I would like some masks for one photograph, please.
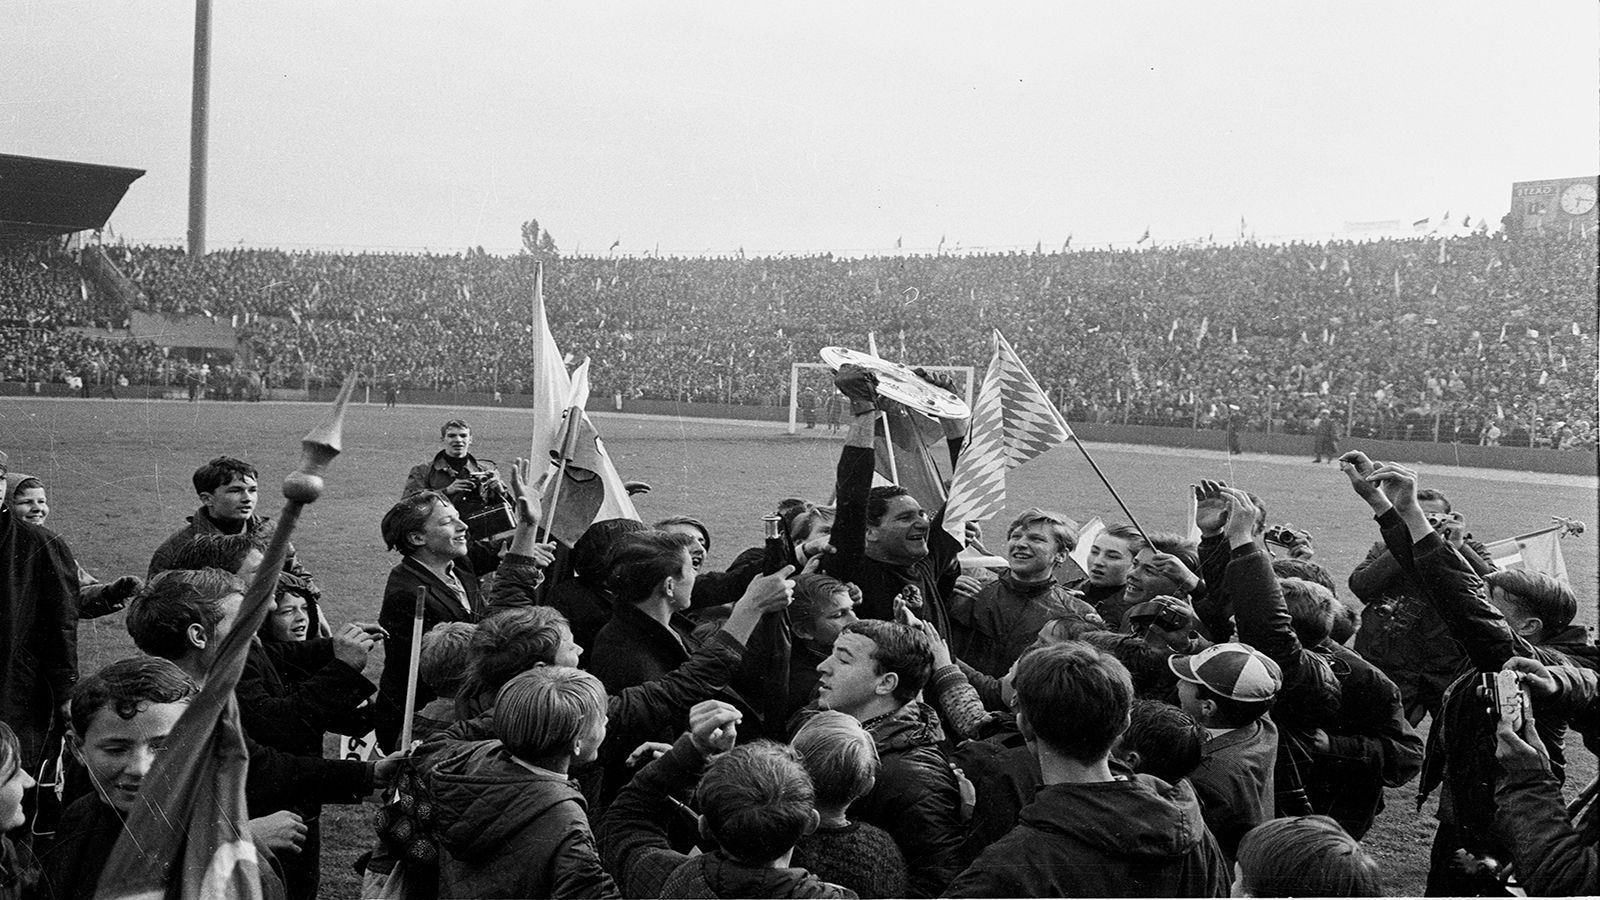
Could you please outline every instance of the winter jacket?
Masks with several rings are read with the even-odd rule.
[[[248,734],[262,743],[292,753],[321,757],[325,732],[362,737],[372,727],[370,709],[361,708],[377,688],[366,676],[334,657],[332,638],[314,638],[300,642],[252,642],[236,691],[241,723]]]
[[[1359,630],[1353,644],[1355,650],[1389,677],[1401,692],[1409,721],[1417,724],[1425,714],[1436,714],[1445,688],[1461,671],[1463,652],[1416,577],[1405,568],[1382,541],[1375,544],[1349,577],[1348,584],[1353,594],[1364,603]],[[1463,557],[1480,576],[1494,570],[1485,546],[1468,538]]]
[[[480,463],[470,453],[466,454],[459,465],[454,465],[444,451],[440,449],[428,463],[419,464],[410,470],[401,495],[402,499],[424,491],[436,491],[441,492],[460,477],[470,474],[488,474],[493,476],[490,489],[495,498],[503,497],[506,493],[504,484],[494,470]],[[465,494],[459,494],[450,498],[463,520],[483,509],[485,504],[476,491]]]
[[[1557,779],[1547,768],[1535,770],[1520,769],[1502,774],[1495,791],[1497,829],[1508,838],[1515,860],[1519,880],[1530,896],[1600,896],[1600,804],[1592,794],[1574,818],[1570,816]],[[1595,736],[1594,726],[1600,722],[1600,687],[1595,670],[1572,667],[1554,667],[1550,670],[1562,687],[1556,697],[1540,701],[1536,719],[1555,708],[1589,738]]]
[[[943,529],[943,507],[934,515],[927,538],[929,555],[909,565],[896,565],[866,557],[867,504],[874,471],[875,451],[871,448],[844,446],[836,470],[836,515],[829,542],[834,551],[823,558],[822,571],[836,579],[855,584],[863,594],[856,612],[860,618],[893,620],[893,601],[907,585],[918,587],[924,606],[916,612],[920,619],[931,623],[942,637],[950,636],[947,602],[960,570],[955,559],[964,546]],[[953,460],[961,442],[951,441]]]
[[[1416,777],[1422,767],[1423,741],[1406,719],[1399,691],[1383,672],[1350,649],[1326,639],[1315,649],[1330,665],[1341,686],[1340,712],[1327,728],[1328,750],[1312,752],[1312,765],[1306,785],[1315,812],[1333,817],[1358,841],[1369,831],[1378,813],[1384,808],[1384,787],[1401,787]]]
[[[981,589],[974,597],[952,597],[949,611],[951,624],[950,647],[952,655],[977,670],[995,677],[1004,676],[1015,661],[1033,645],[1043,625],[1055,618],[1070,616],[1094,620],[1096,627],[1101,625],[1094,608],[1051,579],[1024,584],[1007,571]]]
[[[1185,783],[1173,786],[1146,774],[1124,779],[1092,784],[1058,784],[1042,787],[1033,802],[1022,811],[1018,827],[986,850],[951,884],[946,896],[954,897],[1227,897],[1233,872],[1205,825],[1193,790]]]
[[[565,898],[620,897],[614,880],[601,866],[582,794],[567,778],[520,763],[498,740],[461,745],[426,768],[427,784],[438,809],[437,834],[440,843],[439,892],[440,898]]]
[[[909,888],[912,896],[936,896],[959,870],[959,855],[966,829],[961,817],[960,786],[939,744],[943,737],[932,709],[914,700],[894,712],[862,723],[878,749],[880,768],[873,790],[850,806],[849,817],[875,824],[893,836],[904,854],[911,877]]]
[[[53,533],[0,508],[0,648],[0,720],[11,726],[19,741],[22,766],[37,773],[57,708],[65,701],[77,679],[77,564],[67,544]]]

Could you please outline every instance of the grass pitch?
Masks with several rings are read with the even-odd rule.
[[[262,470],[262,509],[270,514],[283,503],[277,485],[299,462],[299,439],[326,411],[320,405],[8,398],[0,401],[0,448],[10,454],[10,467],[45,479],[52,505],[50,525],[67,539],[84,566],[104,579],[145,571],[152,551],[198,505],[189,478],[197,465],[219,453],[245,458]],[[778,424],[601,414],[596,422],[622,475],[655,486],[635,502],[646,521],[677,514],[692,514],[709,524],[715,540],[707,563],[714,569],[761,540],[761,518],[783,496],[828,499],[842,432],[831,436],[824,427],[789,437]],[[354,406],[347,415],[343,454],[333,464],[322,499],[306,509],[294,538],[300,557],[326,591],[324,604],[333,622],[376,619],[385,575],[397,560],[382,548],[377,522],[399,494],[409,468],[435,453],[439,424],[459,411],[474,427],[476,455],[502,464],[528,452],[529,422],[525,410]],[[1375,525],[1336,467],[1294,458],[1095,444],[1089,450],[1146,529],[1182,531],[1187,484],[1218,477],[1262,496],[1272,523],[1289,521],[1313,534],[1318,558],[1341,582],[1377,538]],[[1471,533],[1485,541],[1537,530],[1554,514],[1593,521],[1600,498],[1595,478],[1421,466],[1423,484],[1443,489],[1467,517]],[[1126,518],[1075,447],[1061,448],[1011,474],[1008,513],[1033,505],[1056,509],[1081,520],[1097,515],[1112,523]],[[1366,844],[1384,867],[1388,888],[1397,895],[1421,895],[1433,825],[1428,813],[1413,814],[1411,785],[1395,791]],[[358,884],[348,865],[370,843],[369,809],[329,806],[324,813],[323,897],[354,897]],[[1595,626],[1600,534],[1600,528],[1562,542],[1584,625]],[[87,672],[134,651],[118,615],[81,625],[81,668]],[[1581,785],[1594,776],[1593,758],[1571,740],[1572,783]],[[991,547],[999,547],[1004,518],[987,524]],[[375,657],[368,670],[374,681],[380,665]]]

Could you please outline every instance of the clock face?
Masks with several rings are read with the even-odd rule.
[[[1595,208],[1597,200],[1597,191],[1594,185],[1584,182],[1579,182],[1570,185],[1564,189],[1560,197],[1560,204],[1563,211],[1573,215],[1582,215]]]

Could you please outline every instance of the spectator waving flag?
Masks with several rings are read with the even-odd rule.
[[[945,527],[957,540],[964,540],[965,522],[992,518],[1004,508],[1006,499],[1006,472],[1066,443],[1072,436],[1071,429],[998,329],[994,333],[994,353],[974,406],[971,436],[957,463],[946,508]]]

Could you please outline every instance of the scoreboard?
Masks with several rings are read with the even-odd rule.
[[[1586,226],[1596,223],[1597,189],[1600,177],[1590,176],[1513,183],[1509,218],[1512,231],[1553,227],[1560,229],[1570,228],[1574,223]]]

